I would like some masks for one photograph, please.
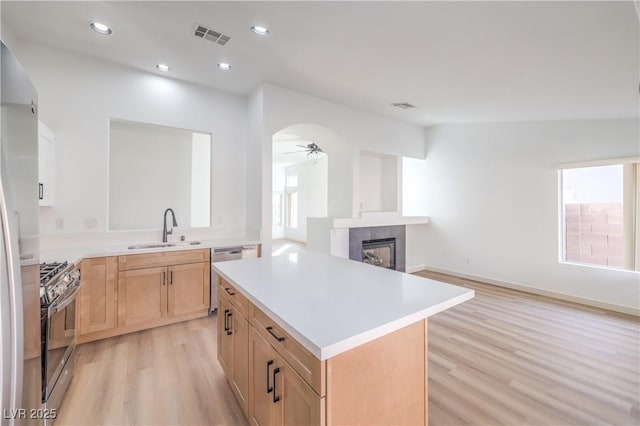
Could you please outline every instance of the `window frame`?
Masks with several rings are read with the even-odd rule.
[[[557,164],[558,182],[558,257],[559,263],[588,267],[593,267],[611,270],[640,272],[640,156],[566,163]],[[614,165],[623,165],[623,229],[631,229],[629,238],[624,238],[624,267],[620,268],[611,266],[577,262],[566,260],[566,224],[563,195],[563,171],[569,169],[609,166]]]

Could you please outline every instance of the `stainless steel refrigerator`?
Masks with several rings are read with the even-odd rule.
[[[2,385],[0,389],[1,413],[1,425],[40,423],[42,403],[42,379],[40,309],[39,293],[38,176],[38,136],[37,93],[28,76],[8,48],[2,42],[0,69],[1,86],[0,153],[0,312],[0,376]]]

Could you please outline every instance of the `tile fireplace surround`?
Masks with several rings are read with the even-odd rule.
[[[405,249],[406,241],[405,235],[406,225],[397,225],[393,226],[363,227],[349,229],[349,258],[358,261],[362,261],[362,241],[392,238],[396,238],[396,270],[402,272],[406,271]]]

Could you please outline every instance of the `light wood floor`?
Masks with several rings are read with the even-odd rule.
[[[636,318],[436,274],[417,274],[473,288],[477,293],[474,299],[429,319],[429,417],[431,425],[522,425],[553,425],[640,424],[639,322]],[[216,320],[213,316],[79,346],[75,375],[55,425],[174,425],[191,424],[214,425],[243,425],[247,423],[228,386],[216,358]]]
[[[431,425],[455,425],[472,424],[495,425],[636,425],[640,424],[640,323],[637,318],[434,273],[419,272],[418,275],[472,288],[477,292],[475,298],[429,319],[429,417]]]
[[[216,327],[216,316],[211,316],[108,339],[79,346],[75,375],[60,409],[55,425],[243,425],[248,424],[225,379],[223,371],[217,360]]]

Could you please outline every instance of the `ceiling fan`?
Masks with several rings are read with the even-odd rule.
[[[288,152],[283,154],[290,154],[297,153],[306,152],[308,157],[311,157],[319,155],[320,153],[324,153],[324,152],[316,143],[312,142],[306,145],[295,145],[298,147],[303,148],[303,150],[295,151]]]

